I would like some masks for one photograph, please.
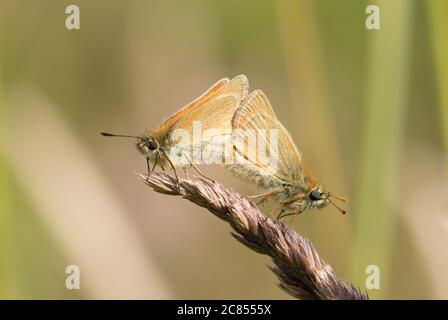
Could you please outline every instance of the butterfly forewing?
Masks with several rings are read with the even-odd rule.
[[[204,153],[208,158],[205,162],[212,163],[223,163],[225,155],[225,145],[231,145],[232,118],[240,103],[247,96],[248,90],[248,81],[245,75],[239,75],[224,85],[217,93],[206,100],[179,119],[173,126],[168,137],[167,145],[170,149],[170,153],[178,158],[176,162],[180,162],[184,165],[193,158],[193,154]],[[198,160],[197,155],[193,159]],[[200,136],[198,138],[198,132],[200,132]]]
[[[173,128],[180,128],[188,130],[191,130],[195,121],[201,121],[203,128],[213,128],[231,130],[232,126],[231,121],[235,112],[240,105],[230,105],[226,104],[225,106],[221,107],[219,103],[212,100],[219,100],[221,96],[225,96],[230,94],[234,94],[237,96],[237,100],[241,101],[246,98],[248,90],[248,81],[245,75],[239,75],[226,84],[213,96],[193,110],[184,115],[174,126]]]
[[[277,118],[267,98],[262,91],[256,90],[250,94],[235,113],[232,123],[234,133],[232,138],[235,151],[235,157],[239,157],[242,162],[229,165],[230,169],[250,182],[256,183],[267,188],[272,188],[287,184],[295,185],[302,183],[303,175],[301,156],[290,135]],[[276,150],[274,157],[261,159],[260,152],[262,149],[269,150]],[[247,137],[247,144],[242,142],[241,134]],[[255,139],[257,143],[249,143],[250,139]]]
[[[193,110],[218,93],[225,85],[229,83],[229,78],[223,78],[217,82],[206,91],[199,97],[184,107],[161,122],[156,128],[151,131],[151,136],[159,141],[161,141],[166,138],[172,128],[177,122],[188,114]]]
[[[216,163],[222,163],[226,151],[226,147],[231,146],[231,136],[232,132],[231,125],[232,114],[239,105],[239,95],[230,93],[215,97],[206,102],[203,108],[209,110],[211,117],[188,119],[188,125],[184,125],[183,121],[180,121],[169,137],[169,144],[171,147],[171,153],[177,157],[182,157],[182,159],[176,160],[181,162],[185,165],[192,161],[197,164],[204,161],[209,164]],[[200,137],[197,137],[197,131],[200,126]],[[198,158],[198,154],[202,154],[201,158]],[[208,154],[207,159],[202,158],[206,156]],[[227,151],[231,152],[231,149]]]

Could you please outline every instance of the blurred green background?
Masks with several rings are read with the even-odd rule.
[[[416,299],[448,299],[447,251],[448,235],[447,165],[448,129],[448,2],[441,0],[414,1],[410,0],[378,1],[343,0],[173,1],[34,1],[0,0],[0,299],[140,298],[281,299],[290,298],[277,287],[277,280],[267,267],[272,262],[240,245],[229,234],[229,226],[184,200],[153,193],[133,175],[146,170],[145,162],[129,141],[101,138],[99,130],[139,134],[196,97],[220,78],[245,73],[252,88],[265,91],[281,121],[291,132],[310,170],[334,193],[349,196],[348,215],[342,216],[333,208],[307,212],[295,219],[292,226],[314,243],[323,259],[333,267],[338,275],[365,291],[366,266],[377,265],[381,271],[380,290],[367,290],[371,298]],[[246,194],[257,192],[218,166],[203,168],[207,175]],[[368,4],[377,4],[381,11],[381,30],[365,29],[366,9]],[[67,290],[65,268],[73,263],[81,269],[81,290]],[[80,6],[81,30],[66,30],[66,6],[71,4]]]

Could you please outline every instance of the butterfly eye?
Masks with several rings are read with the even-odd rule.
[[[310,192],[309,197],[312,201],[316,201],[321,199],[322,195],[322,194],[319,190],[315,189]]]
[[[154,150],[158,148],[158,143],[154,140],[149,140],[146,142],[146,146],[147,146],[149,150]]]

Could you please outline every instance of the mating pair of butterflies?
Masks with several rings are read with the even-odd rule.
[[[332,202],[331,197],[341,200],[346,201],[344,197],[337,197],[324,190],[304,168],[301,155],[288,132],[280,122],[274,112],[272,107],[264,93],[260,90],[256,90],[249,94],[249,84],[246,75],[239,75],[231,80],[227,78],[221,79],[198,98],[166,119],[154,129],[140,136],[117,135],[103,132],[103,136],[117,136],[133,138],[137,140],[136,147],[146,158],[149,176],[158,165],[163,169],[172,167],[177,179],[176,167],[181,166],[185,168],[185,164],[180,164],[172,159],[172,154],[182,153],[187,149],[191,151],[197,147],[192,145],[184,146],[173,133],[180,129],[192,136],[195,121],[200,121],[203,131],[200,139],[201,147],[208,145],[218,136],[224,138],[219,141],[226,141],[231,144],[231,148],[235,154],[242,156],[247,161],[226,163],[225,166],[237,176],[264,189],[264,193],[257,196],[263,201],[274,197],[279,203],[279,209],[278,219],[291,215],[299,214],[308,208],[322,208],[331,203],[342,213],[346,213]],[[256,157],[247,156],[261,143],[268,148],[271,142],[267,133],[274,129],[277,135],[276,161],[271,163],[261,161]],[[257,143],[251,147],[235,142],[236,132],[254,132],[258,132]],[[199,171],[190,160],[189,165]],[[189,153],[185,158],[192,160]]]

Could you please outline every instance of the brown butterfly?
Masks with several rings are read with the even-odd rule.
[[[217,82],[198,98],[164,120],[154,129],[138,136],[114,134],[101,132],[102,136],[109,136],[133,138],[137,139],[136,144],[137,149],[146,158],[148,177],[152,173],[157,165],[164,169],[170,167],[173,169],[177,179],[176,167],[182,167],[185,169],[187,163],[193,167],[202,175],[202,174],[191,162],[193,150],[199,148],[201,149],[212,141],[215,136],[225,137],[231,134],[232,128],[231,120],[235,111],[239,106],[240,102],[248,96],[248,81],[246,75],[240,75],[230,80],[227,78],[222,79]],[[183,143],[173,133],[177,130],[181,130],[189,135],[193,135],[193,127],[195,122],[199,122],[204,129],[213,128],[214,132],[213,137],[205,130],[199,141]],[[174,154],[180,158],[177,162],[173,161],[172,156]],[[152,168],[149,166],[152,162]]]
[[[242,160],[226,165],[233,173],[247,181],[253,183],[267,191],[253,198],[262,198],[261,202],[273,198],[277,200],[280,205],[277,219],[291,215],[299,214],[308,208],[324,208],[331,202],[341,213],[345,214],[344,210],[338,207],[331,199],[332,197],[346,202],[345,197],[337,197],[330,193],[325,191],[322,185],[317,182],[304,167],[301,155],[288,132],[280,122],[274,112],[265,94],[261,90],[256,90],[249,95],[235,112],[232,122],[232,126],[234,130],[233,139],[234,154]],[[268,161],[259,155],[262,149],[270,151],[274,150],[274,156]],[[257,141],[248,146],[247,140]],[[276,133],[273,138],[268,132]]]

